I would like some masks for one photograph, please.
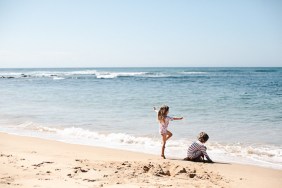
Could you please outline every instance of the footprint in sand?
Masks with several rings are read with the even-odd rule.
[[[67,174],[68,177],[71,178],[72,178],[72,175],[71,174]]]
[[[79,163],[88,162],[90,161],[86,159],[82,160],[84,159],[75,159],[76,162],[81,162]]]
[[[184,168],[177,173],[187,173],[186,169]]]
[[[191,174],[193,173],[189,174],[190,179],[191,178],[193,178],[197,175],[195,174]]]
[[[1,154],[0,156],[3,157],[12,157],[12,155]]]
[[[89,171],[91,169],[84,169],[81,167],[74,167],[75,173],[81,172],[84,173]]]
[[[91,179],[83,179],[83,181],[94,182],[97,180]]]
[[[36,170],[36,167],[40,167],[45,164],[51,164],[55,162],[44,161],[38,164],[34,164],[31,166],[35,166],[35,168]]]

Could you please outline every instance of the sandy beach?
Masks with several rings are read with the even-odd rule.
[[[254,166],[224,163],[209,164],[188,162],[181,159],[161,159],[157,156],[134,152],[102,148],[70,144],[54,141],[35,138],[18,136],[0,133],[0,162],[1,166],[0,171],[0,187],[101,187],[131,187],[135,188],[148,187],[248,187],[282,187],[282,171],[278,170]]]
[[[161,0],[147,1],[104,1],[100,0],[72,1],[0,0],[0,188],[267,188],[282,188],[282,13],[282,0],[216,1],[165,1]],[[202,157],[207,161],[196,160]]]

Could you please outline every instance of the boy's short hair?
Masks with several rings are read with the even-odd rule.
[[[199,141],[203,143],[207,141],[209,138],[208,134],[204,132],[200,132],[202,133],[199,133],[198,138]]]

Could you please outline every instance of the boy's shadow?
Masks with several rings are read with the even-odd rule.
[[[232,163],[220,162],[214,162],[214,164],[226,164],[230,165]]]
[[[208,162],[207,160],[201,161],[188,161],[183,159],[169,158],[168,157],[169,160],[182,161],[190,162],[195,163],[200,163],[215,164],[225,164],[229,165],[232,163],[220,162],[215,162],[215,161],[212,163]]]

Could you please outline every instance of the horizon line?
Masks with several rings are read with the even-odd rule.
[[[88,68],[92,69],[93,68],[282,68],[282,66],[197,66],[159,66],[143,66],[145,67],[139,66],[133,67],[135,66],[119,66],[121,67],[116,66],[110,67],[112,66],[101,67],[103,66],[91,67],[84,66],[80,67],[79,66],[75,67],[0,67],[0,69],[69,69],[82,68],[80,69]]]

